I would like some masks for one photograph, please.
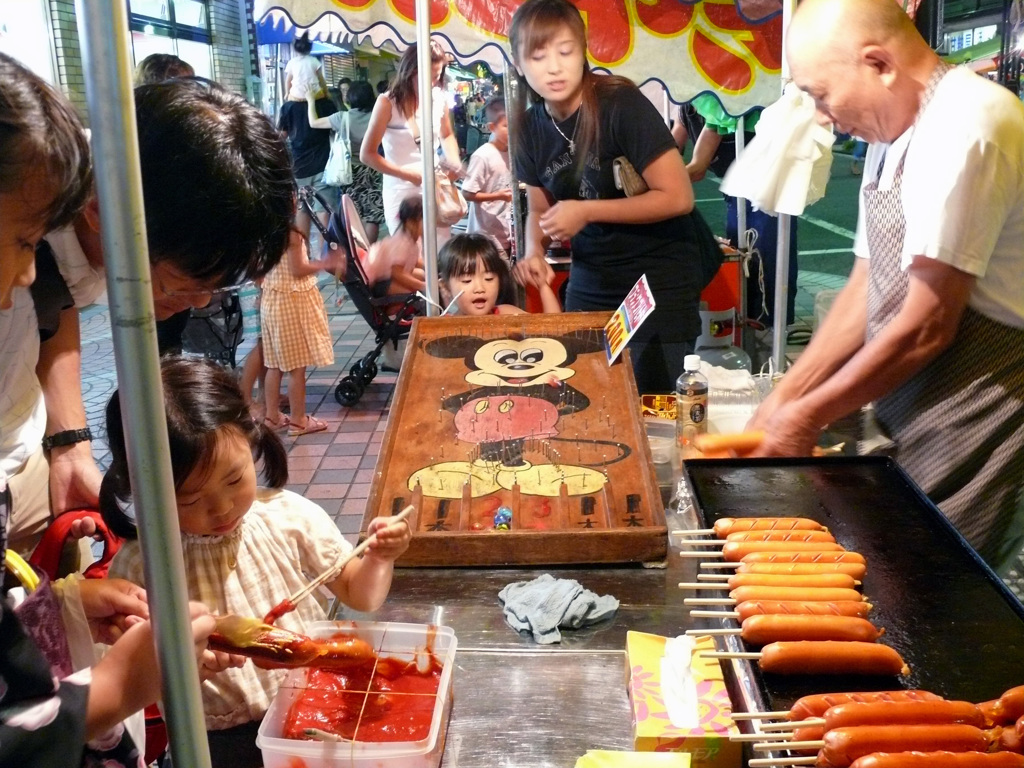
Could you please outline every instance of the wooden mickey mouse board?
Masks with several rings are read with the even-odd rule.
[[[412,543],[398,565],[423,566],[645,562],[664,559],[668,547],[665,516],[641,419],[636,387],[628,360],[607,366],[601,332],[607,312],[552,315],[508,315],[483,317],[417,318],[412,328],[362,526],[363,536],[372,517],[394,514],[413,502]]]

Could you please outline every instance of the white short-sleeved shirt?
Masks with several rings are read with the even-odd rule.
[[[21,470],[27,460],[39,446],[45,432],[46,414],[42,391],[36,372],[40,345],[39,330],[34,305],[28,288],[17,287],[12,290],[12,308],[0,311],[0,487],[6,487],[6,480]]]
[[[508,152],[499,150],[490,140],[478,148],[471,157],[465,179],[462,188],[464,192],[495,192],[510,189],[511,181]],[[511,201],[493,200],[481,202],[470,202],[469,207],[468,233],[478,232],[490,235],[498,240],[504,246],[510,242],[510,221]]]
[[[49,233],[44,238],[51,246],[57,266],[73,297],[75,306],[81,309],[99,301],[106,291],[105,270],[102,266],[96,267],[89,263],[72,225]]]
[[[881,189],[891,188],[898,161],[906,153],[901,195],[907,227],[901,266],[906,270],[915,256],[932,257],[977,277],[968,305],[988,317],[1014,327],[1024,329],[1024,105],[1006,89],[960,67],[944,76],[918,122],[890,145],[872,144],[866,158],[862,186],[877,178]],[[854,251],[858,257],[869,258],[862,195]]]
[[[319,79],[317,74],[321,67],[320,62],[314,57],[308,54],[300,54],[289,59],[285,67],[286,77],[289,73],[292,77],[291,88],[287,98],[294,100],[305,100],[309,89],[315,86],[319,91]]]
[[[238,528],[227,536],[181,535],[189,600],[201,601],[214,613],[261,617],[281,601],[335,564],[351,547],[321,507],[290,491],[260,488],[256,500]],[[207,730],[220,730],[262,718],[286,675],[288,670],[262,670],[247,662],[242,668],[226,669],[201,685]],[[137,540],[126,542],[113,558],[108,574],[145,586],[141,549]],[[295,611],[282,616],[275,625],[301,633],[308,624],[326,619],[325,611],[315,600],[300,601]]]

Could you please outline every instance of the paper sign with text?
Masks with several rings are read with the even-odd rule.
[[[644,320],[652,313],[655,307],[655,301],[648,284],[645,273],[629,292],[623,302],[613,314],[604,328],[606,354],[609,365],[615,361]]]

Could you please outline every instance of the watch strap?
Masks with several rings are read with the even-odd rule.
[[[46,450],[70,445],[85,441],[91,441],[93,436],[90,428],[86,427],[81,429],[67,430],[63,431],[47,436],[42,439],[42,447]]]

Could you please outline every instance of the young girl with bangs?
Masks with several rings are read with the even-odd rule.
[[[168,435],[189,598],[203,600],[217,615],[264,616],[277,603],[335,565],[352,548],[322,507],[282,488],[287,479],[287,457],[281,441],[271,429],[253,419],[233,374],[212,362],[165,357],[161,369]],[[248,768],[262,765],[261,753],[254,743],[258,726],[288,670],[266,670],[248,664],[219,673],[201,686],[212,764]],[[407,549],[411,536],[407,523],[390,518],[375,518],[368,526],[368,535],[377,534],[364,556],[348,563],[338,578],[325,585],[339,600],[356,610],[368,612],[380,608],[390,588],[395,559]],[[109,573],[144,586],[143,560],[133,519],[124,513],[131,491],[119,394],[115,393],[107,407],[107,426],[112,462],[100,489],[101,512],[113,532],[127,540],[112,560]],[[302,633],[310,623],[328,618],[316,600],[305,600],[277,621],[278,626]],[[268,488],[258,487],[256,461],[261,461]]]
[[[508,263],[492,237],[481,234],[459,234],[444,244],[438,255],[441,298],[447,304],[454,301],[457,315],[484,316],[494,314],[524,314],[523,310],[514,305],[514,282]],[[546,282],[538,286],[544,313],[561,313],[561,308],[558,299],[550,285]]]
[[[513,134],[513,156],[519,179],[527,185],[528,207],[525,258],[515,267],[519,281],[539,285],[551,281],[552,270],[543,257],[549,239],[571,242],[573,256],[566,302],[566,310],[615,310],[641,275],[646,274],[657,305],[630,343],[638,388],[641,393],[670,392],[700,331],[699,293],[707,281],[702,261],[715,258],[717,249],[712,233],[694,207],[694,196],[683,161],[660,114],[632,82],[622,77],[596,75],[587,64],[586,30],[581,14],[568,0],[527,0],[514,13],[509,38],[516,71],[525,82],[531,106],[512,123],[520,128]],[[613,160],[624,156],[645,180],[649,190],[629,198],[614,186]]]

